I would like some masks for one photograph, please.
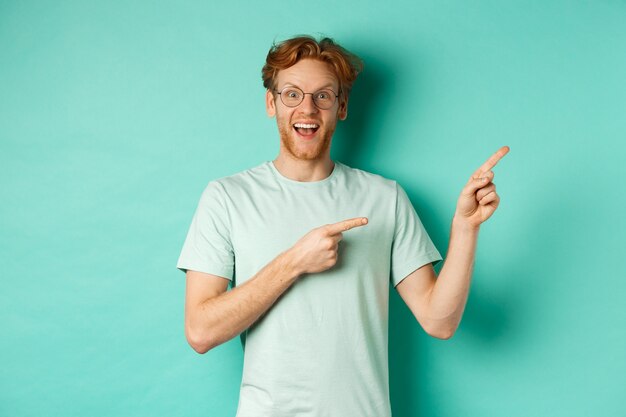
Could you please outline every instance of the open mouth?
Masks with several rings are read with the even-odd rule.
[[[303,136],[310,136],[314,135],[319,128],[319,125],[314,123],[295,123],[293,126],[297,133],[298,133]]]

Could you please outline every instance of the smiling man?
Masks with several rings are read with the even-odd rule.
[[[201,354],[241,334],[244,345],[244,366],[237,417],[390,416],[388,369],[388,305],[390,285],[395,288],[427,333],[443,340],[451,337],[459,325],[468,295],[479,226],[492,215],[499,203],[491,169],[509,150],[504,146],[475,171],[459,196],[453,220],[447,257],[438,277],[432,265],[442,260],[400,184],[330,159],[330,148],[337,121],[347,118],[349,92],[361,68],[361,60],[326,37],[319,41],[303,35],[271,47],[262,71],[268,116],[276,117],[281,147],[277,158],[239,173],[211,181],[202,194],[177,265],[186,275],[185,332],[190,345]]]
[[[267,78],[266,82],[266,104],[268,115],[276,117],[281,140],[281,149],[279,160],[281,155],[292,160],[298,160],[317,161],[324,158],[330,164],[329,152],[332,136],[336,126],[337,120],[345,120],[347,113],[347,98],[342,97],[336,106],[337,98],[341,96],[335,92],[341,92],[337,78],[327,63],[312,59],[302,59],[290,67],[278,72],[274,80]],[[304,93],[301,88],[310,85],[316,85],[312,93]],[[277,95],[284,106],[276,106]],[[306,95],[311,95],[310,100],[304,100]],[[276,85],[281,89],[276,91]]]

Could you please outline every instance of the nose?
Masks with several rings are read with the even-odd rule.
[[[302,112],[309,114],[318,112],[319,109],[318,109],[313,100],[313,94],[311,93],[305,93],[304,96],[302,103],[299,106]]]

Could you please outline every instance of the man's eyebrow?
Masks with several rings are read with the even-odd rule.
[[[294,87],[300,88],[297,84],[293,83],[290,83],[288,82],[284,84],[283,87],[284,88],[289,86]]]
[[[334,89],[334,85],[332,83],[328,83],[330,84],[327,84],[319,88],[318,90],[325,89]]]
[[[335,87],[332,83],[329,83],[325,85],[316,89],[315,91],[319,91],[325,89],[330,89],[334,91]],[[290,86],[292,87],[296,87],[302,90],[302,87],[294,83],[293,83],[288,82],[283,85],[283,89]]]

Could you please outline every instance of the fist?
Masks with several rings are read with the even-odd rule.
[[[325,225],[314,229],[309,232],[297,241],[290,251],[293,263],[296,267],[299,274],[308,273],[315,273],[324,271],[334,266],[338,259],[338,247],[339,243],[343,237],[344,232],[356,227],[360,227],[367,224],[368,219],[363,217],[345,220],[337,223]]]

